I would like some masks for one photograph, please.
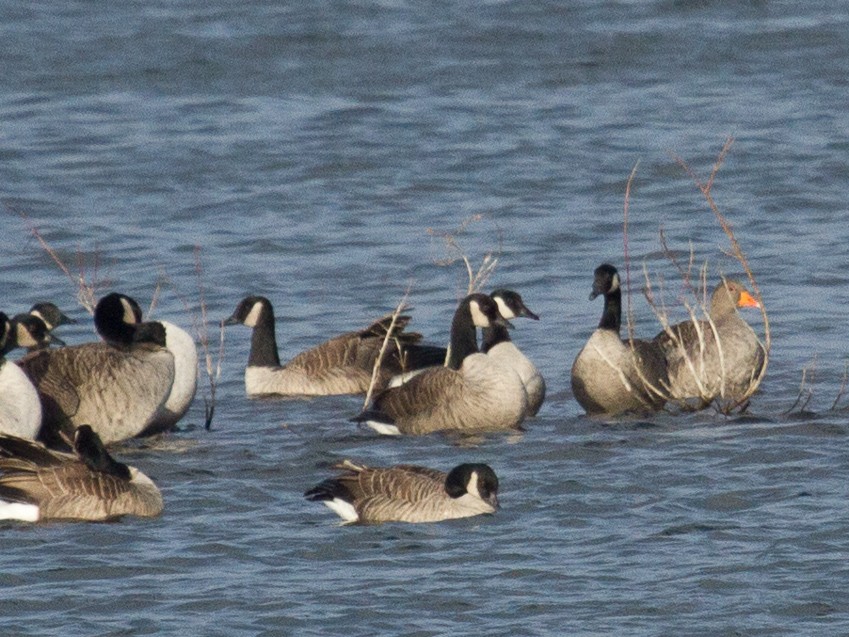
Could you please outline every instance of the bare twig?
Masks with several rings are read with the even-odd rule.
[[[390,324],[386,332],[377,357],[373,366],[370,382],[365,398],[363,408],[364,409],[369,405],[378,380],[383,359],[389,343],[394,337],[395,327],[399,317],[406,306],[406,302],[410,292],[410,287],[409,285],[403,297],[392,313]],[[400,352],[400,345],[396,338],[396,346]]]
[[[457,237],[464,232],[474,223],[483,220],[484,216],[480,214],[475,214],[463,220],[459,227],[450,232],[437,231],[431,228],[427,230],[428,235],[442,239],[448,254],[445,258],[435,260],[436,265],[449,266],[461,260],[465,268],[468,281],[466,295],[481,289],[490,278],[498,263],[498,255],[501,251],[502,239],[500,231],[497,251],[490,251],[485,254],[479,267],[475,270],[467,253],[460,245]]]
[[[201,318],[199,325],[193,316],[193,321],[196,332],[204,354],[205,367],[209,388],[209,396],[204,396],[205,416],[204,427],[209,431],[214,416],[216,401],[216,394],[217,384],[221,375],[221,366],[224,354],[224,326],[219,326],[219,345],[217,359],[214,364],[210,350],[210,338],[209,340],[207,305],[205,299],[205,291],[203,283],[203,271],[200,257],[201,249],[197,244],[194,248],[195,271],[197,280]]]

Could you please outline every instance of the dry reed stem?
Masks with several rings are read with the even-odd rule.
[[[428,227],[427,234],[432,237],[438,237],[443,240],[448,254],[445,258],[434,260],[438,266],[451,266],[459,260],[464,264],[468,280],[466,296],[481,289],[492,275],[497,266],[498,260],[497,254],[500,254],[503,240],[499,230],[498,237],[498,251],[490,250],[485,254],[479,267],[475,270],[469,257],[458,241],[458,236],[467,231],[471,225],[484,219],[483,214],[476,214],[465,218],[456,229],[450,232],[441,232]]]
[[[626,281],[626,296],[627,308],[626,310],[628,335],[629,341],[633,343],[634,338],[633,315],[631,300],[630,269],[630,261],[628,224],[629,218],[630,196],[633,182],[640,162],[636,161],[627,181],[626,186],[623,213],[623,249],[625,265]]]
[[[205,369],[209,388],[209,396],[204,395],[204,409],[205,415],[204,426],[206,430],[210,430],[216,406],[216,395],[217,385],[221,375],[221,368],[224,355],[224,325],[219,325],[219,344],[218,353],[214,365],[211,353],[208,325],[209,325],[203,278],[203,270],[200,256],[201,250],[200,246],[196,245],[194,251],[195,272],[197,281],[201,319],[198,325],[196,314],[192,316],[193,325],[204,354]]]
[[[847,387],[847,382],[849,382],[849,363],[844,363],[844,371],[841,380],[841,384],[839,388],[838,392],[831,406],[830,410],[835,410],[843,396]]]
[[[95,252],[92,281],[90,283],[86,276],[86,264],[81,251],[77,251],[77,262],[78,274],[73,274],[70,269],[61,258],[58,253],[47,241],[31,221],[26,213],[18,209],[7,201],[3,201],[3,205],[11,212],[18,215],[24,222],[30,232],[39,243],[43,251],[47,253],[58,267],[72,283],[77,290],[76,297],[81,306],[93,315],[98,296],[96,290],[107,285],[108,281],[98,279],[99,261],[99,252]]]
[[[398,318],[406,307],[406,302],[410,294],[411,286],[409,286],[401,300],[392,313],[389,327],[386,332],[377,357],[373,366],[372,373],[369,386],[364,400],[363,409],[366,409],[370,402],[374,392],[382,363],[389,342],[393,337],[394,331]],[[396,337],[395,342],[399,352],[401,351],[400,342]]]
[[[675,160],[691,178],[697,186],[730,242],[731,246],[731,256],[738,261],[746,274],[755,297],[759,301],[764,324],[764,340],[761,344],[764,352],[764,362],[758,375],[749,386],[742,396],[731,404],[723,407],[722,412],[729,413],[740,406],[744,406],[757,389],[765,376],[769,361],[769,355],[771,348],[771,335],[768,316],[762,294],[746,257],[729,221],[720,210],[712,195],[712,188],[719,170],[723,164],[734,142],[734,137],[728,137],[715,162],[707,181],[703,183],[685,161],[677,156],[673,156]]]

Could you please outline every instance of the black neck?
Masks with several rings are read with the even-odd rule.
[[[249,366],[270,367],[280,367],[280,361],[276,341],[274,316],[272,308],[264,304],[257,323],[252,330],[251,347],[248,364]]]
[[[451,347],[450,356],[447,365],[450,369],[459,370],[466,356],[478,352],[476,333],[476,328],[472,320],[468,302],[464,302],[457,310],[452,321],[451,334]]]
[[[482,332],[482,338],[481,351],[486,353],[494,346],[502,342],[510,342],[510,337],[508,327],[501,325],[494,325],[490,327],[484,328]]]
[[[618,288],[605,294],[604,308],[602,314],[598,327],[602,329],[609,329],[614,331],[618,334],[620,332],[621,320],[621,289]]]

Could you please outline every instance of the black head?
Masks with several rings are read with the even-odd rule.
[[[11,325],[8,316],[4,313],[0,311],[0,353],[5,353],[7,349],[5,349],[11,327]]]
[[[113,292],[102,297],[96,305],[94,313],[94,321],[97,332],[102,338],[108,342],[127,344],[132,343],[138,316],[135,309],[139,306],[134,300],[125,295]]]
[[[52,337],[46,323],[39,317],[29,314],[17,314],[11,321],[11,328],[7,344],[7,348],[20,347],[30,349],[39,349],[48,347],[51,342],[56,341],[61,343],[57,338]]]
[[[498,305],[500,314],[503,318],[508,320],[513,318],[522,317],[539,320],[539,316],[531,311],[524,303],[521,297],[518,293],[511,290],[503,289],[499,289],[492,292],[490,296]]]
[[[488,465],[481,463],[466,463],[457,466],[448,473],[445,484],[445,491],[453,498],[458,498],[468,493],[479,497],[483,500],[490,503],[494,508],[498,507],[497,495],[499,486],[498,479],[493,469]]]
[[[232,315],[221,323],[225,326],[239,324],[243,324],[249,327],[254,327],[259,323],[262,317],[272,317],[273,322],[273,309],[271,303],[266,297],[260,296],[248,296],[240,301]]]
[[[56,305],[51,302],[40,302],[35,304],[30,308],[29,313],[42,319],[51,331],[60,325],[77,323],[77,321],[64,314]]]
[[[88,425],[83,424],[77,428],[74,435],[74,448],[79,458],[93,471],[110,474],[123,479],[129,480],[131,476],[127,465],[115,461],[105,448],[98,434]]]
[[[592,291],[589,297],[590,301],[601,295],[606,295],[620,289],[620,278],[617,269],[611,265],[606,263],[601,265],[595,270]]]
[[[507,326],[511,325],[500,315],[498,305],[490,296],[480,293],[473,293],[465,298],[462,306],[467,308],[473,324],[477,327],[484,328],[495,325]]]

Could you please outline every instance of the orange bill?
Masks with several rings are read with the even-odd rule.
[[[738,302],[738,307],[745,307],[760,308],[761,305],[747,290],[742,290]]]

